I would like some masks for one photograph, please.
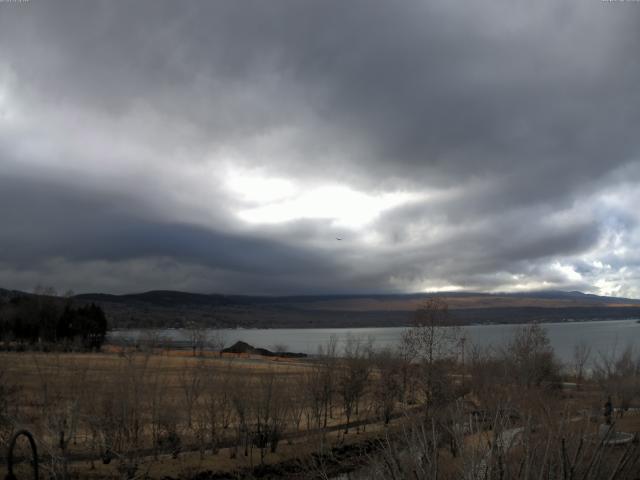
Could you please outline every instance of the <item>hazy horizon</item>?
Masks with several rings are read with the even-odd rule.
[[[443,298],[461,296],[491,296],[495,297],[506,296],[541,298],[548,296],[560,298],[567,296],[587,297],[594,296],[605,298],[609,297],[624,300],[640,301],[640,298],[629,297],[600,295],[574,290],[556,290],[552,289],[523,291],[482,291],[460,290],[448,290],[413,292],[345,292],[293,293],[266,294],[249,292],[233,291],[178,290],[162,288],[147,290],[135,290],[119,293],[104,291],[76,291],[72,290],[60,291],[54,286],[40,284],[31,289],[22,290],[10,288],[0,284],[0,290],[13,291],[27,293],[43,293],[47,290],[58,296],[96,295],[133,296],[164,292],[193,295],[220,295],[225,296],[278,298],[295,297],[328,297],[408,297],[431,296]]]

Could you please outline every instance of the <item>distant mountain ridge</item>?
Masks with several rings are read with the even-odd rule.
[[[618,297],[602,296],[575,291],[541,291],[505,293],[463,292],[417,293],[401,294],[335,294],[268,296],[235,294],[229,295],[213,293],[209,294],[202,294],[168,290],[154,290],[146,292],[120,295],[93,293],[76,295],[75,298],[88,301],[124,303],[131,302],[140,302],[163,306],[192,305],[248,305],[271,304],[299,304],[323,302],[346,302],[370,299],[378,301],[420,301],[427,298],[434,297],[449,299],[449,303],[455,305],[459,304],[461,299],[495,300],[500,299],[516,299],[547,300],[563,302],[570,301],[574,303],[589,304],[640,305],[640,299],[633,299]]]
[[[88,294],[77,295],[76,300],[99,303],[107,312],[116,326],[128,327],[143,326],[182,326],[189,322],[195,322],[223,327],[265,328],[288,327],[292,328],[313,327],[354,327],[399,326],[411,324],[416,309],[425,299],[435,296],[441,297],[448,303],[452,320],[462,323],[515,323],[537,321],[552,321],[630,318],[640,318],[640,300],[601,296],[579,292],[547,291],[508,293],[454,292],[400,294],[349,294],[266,296],[205,294],[161,290],[124,295]]]
[[[205,294],[166,290],[154,290],[145,292],[119,295],[96,293],[79,294],[73,297],[77,303],[98,303],[106,312],[112,328],[181,327],[193,322],[218,327],[268,328],[351,327],[399,326],[410,324],[419,305],[427,298],[437,296],[448,302],[451,320],[460,323],[512,323],[605,319],[640,318],[640,300],[588,294],[576,291],[540,291],[507,293],[453,292],[396,294],[339,294],[274,296]],[[25,293],[0,289],[0,299]]]

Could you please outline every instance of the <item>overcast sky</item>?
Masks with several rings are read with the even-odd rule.
[[[508,291],[562,289],[640,297],[640,3],[591,0],[391,1],[387,0],[44,1],[0,2],[0,287],[31,290],[37,283],[80,292],[99,291],[116,293],[169,289],[203,292],[278,294],[435,291],[440,290]]]

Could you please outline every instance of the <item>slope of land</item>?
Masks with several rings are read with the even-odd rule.
[[[270,328],[315,328],[397,326],[410,324],[420,303],[434,294],[379,295],[249,296],[237,295],[199,294],[171,291],[151,291],[145,293],[121,295],[93,294],[76,295],[75,299],[80,302],[96,302],[104,308],[114,327],[181,327],[193,322],[219,327]],[[556,321],[640,318],[640,300],[592,295],[579,292],[544,291],[514,294],[462,293],[442,293],[438,295],[448,303],[452,320],[461,323],[516,323],[536,321]]]

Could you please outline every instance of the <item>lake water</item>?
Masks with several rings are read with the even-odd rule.
[[[219,330],[228,346],[240,340],[257,347],[272,349],[277,345],[285,346],[287,351],[316,354],[319,346],[327,344],[332,336],[338,337],[338,349],[351,334],[364,340],[371,339],[376,348],[393,347],[399,343],[404,327],[391,327],[387,328],[355,328],[297,329],[225,329]],[[636,320],[609,320],[603,321],[552,323],[541,324],[547,331],[551,344],[559,358],[564,361],[569,361],[573,354],[574,346],[583,340],[592,347],[592,356],[599,353],[608,354],[614,351],[620,351],[628,346],[640,347],[640,323]],[[500,347],[510,340],[515,330],[523,325],[501,325],[474,325],[462,327],[469,341],[481,346],[489,346]],[[188,345],[188,331],[176,329],[165,329],[155,332],[161,337],[169,339],[177,345]],[[143,338],[147,333],[143,330],[122,330],[109,332],[109,340],[115,342]]]

